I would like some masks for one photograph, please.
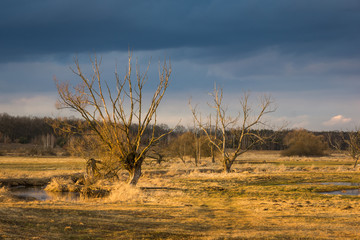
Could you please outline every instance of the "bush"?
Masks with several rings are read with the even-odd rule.
[[[26,155],[31,156],[36,156],[40,154],[40,152],[38,148],[36,147],[32,147],[32,148],[28,150]]]
[[[26,155],[31,156],[56,156],[56,152],[51,148],[43,148],[38,146],[34,146],[27,151]]]
[[[288,148],[283,151],[281,155],[288,156],[321,156],[325,155],[325,150],[327,149],[327,145],[324,141],[323,136],[316,136],[312,133],[302,129],[303,130],[295,130],[287,134],[283,140],[285,144]]]
[[[171,154],[174,157],[178,157],[182,159],[183,160],[185,156],[196,157],[197,151],[197,144],[195,138],[194,133],[190,132],[187,132],[180,135],[177,137],[172,139],[168,148],[168,150]],[[198,139],[196,140],[200,142],[200,152],[201,157],[210,157],[211,155],[211,146],[206,136],[202,136]]]
[[[30,139],[27,137],[23,137],[23,136],[19,138],[18,141],[18,142],[22,144],[26,144],[30,143]]]
[[[55,153],[54,149],[50,148],[44,148],[46,149],[42,149],[40,153],[42,156],[56,156],[56,151]]]

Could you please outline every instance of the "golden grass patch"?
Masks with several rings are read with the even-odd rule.
[[[121,183],[111,184],[103,181],[98,184],[111,190],[110,195],[103,198],[81,200],[70,202],[54,200],[46,201],[0,201],[0,238],[9,239],[25,238],[55,239],[71,238],[78,239],[86,238],[97,239],[229,239],[233,238],[250,239],[360,239],[360,213],[359,196],[322,195],[318,191],[325,191],[356,188],[356,186],[322,185],[322,182],[360,182],[360,173],[358,169],[353,169],[348,158],[341,154],[318,158],[282,157],[276,152],[259,152],[253,151],[242,156],[234,166],[234,172],[226,175],[217,171],[222,168],[219,163],[212,164],[209,159],[204,159],[198,167],[173,160],[160,165],[144,165],[144,174],[136,188]],[[51,175],[63,171],[72,172],[71,166],[82,163],[79,159],[51,158],[47,164],[66,167],[66,169],[51,170]],[[40,164],[46,164],[43,159],[17,159],[18,162],[31,165],[26,161]],[[46,165],[39,170],[26,172],[30,177],[32,172],[37,176],[46,175]],[[59,180],[58,185],[67,185],[66,179]],[[14,176],[11,171],[3,171],[3,179],[7,174]],[[6,195],[8,191],[0,189],[0,199],[2,192]],[[0,163],[8,162],[0,157]],[[19,172],[27,171],[25,166]]]

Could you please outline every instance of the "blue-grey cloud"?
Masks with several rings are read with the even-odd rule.
[[[102,70],[103,78],[109,81],[114,78],[115,63],[121,76],[126,70],[126,62],[129,48],[134,50],[134,56],[144,70],[151,55],[152,62],[146,91],[153,88],[158,77],[157,64],[166,56],[171,57],[173,69],[171,83],[166,96],[165,112],[171,112],[171,119],[183,118],[188,110],[187,102],[189,97],[204,103],[215,82],[226,91],[230,103],[235,103],[242,92],[249,90],[256,93],[270,92],[278,101],[277,118],[293,119],[294,125],[316,129],[325,128],[322,124],[338,114],[360,122],[360,116],[354,108],[359,105],[360,77],[360,0],[280,0],[272,1],[250,0],[153,0],[136,0],[132,1],[118,0],[97,1],[93,0],[1,0],[0,8],[0,110],[15,114],[30,113],[47,115],[56,99],[56,89],[53,79],[54,74],[60,81],[70,81],[75,84],[76,78],[68,68],[73,64],[72,57],[77,55],[86,73],[90,72],[89,55],[95,52],[103,58]]]
[[[208,58],[217,61],[223,57],[236,57],[271,47],[275,47],[284,52],[302,55],[307,54],[319,57],[324,56],[359,56],[360,50],[356,46],[360,39],[360,2],[356,0],[340,1],[331,0],[325,1],[316,0],[294,1],[281,0],[277,1],[222,1],[218,0],[208,1],[175,1],[171,0],[147,1],[119,1],[111,0],[105,1],[83,0],[72,1],[62,0],[45,1],[39,0],[30,1],[24,0],[5,0],[0,3],[0,30],[1,34],[0,57],[1,61],[16,60],[51,54],[69,54],[87,52],[126,51],[129,46],[137,50],[152,50],[168,48],[208,48],[212,51],[206,51]]]

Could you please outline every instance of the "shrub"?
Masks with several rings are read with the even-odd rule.
[[[183,162],[185,156],[196,157],[198,144],[200,144],[200,152],[201,157],[207,157],[211,156],[211,146],[206,136],[202,136],[196,140],[193,132],[186,132],[171,140],[168,150],[174,158],[175,157],[179,157]]]
[[[38,148],[34,147],[32,147],[32,148],[28,150],[26,155],[31,156],[35,156],[39,155],[40,152]]]
[[[312,133],[302,129],[300,130],[295,130],[287,134],[283,140],[285,144],[288,148],[283,151],[281,155],[288,156],[295,156],[293,155],[302,156],[321,156],[325,155],[324,151],[327,149],[327,145],[324,141],[323,136],[316,136]]]
[[[51,148],[44,148],[37,146],[35,146],[31,148],[25,153],[25,155],[30,156],[56,156],[56,152]]]
[[[23,136],[19,138],[18,141],[18,142],[22,144],[26,144],[30,143],[30,139],[27,137],[23,137]]]
[[[56,156],[56,151],[55,153],[54,149],[50,148],[45,148],[41,150],[40,153],[42,156]]]

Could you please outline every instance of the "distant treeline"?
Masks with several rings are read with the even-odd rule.
[[[45,135],[54,134],[53,128],[50,126],[49,122],[50,118],[28,117],[11,116],[5,113],[0,114],[0,143],[20,143],[24,144],[29,143],[33,143],[38,141],[38,139]]]
[[[43,144],[45,138],[50,135],[56,139],[53,145],[64,146],[67,142],[67,137],[53,130],[53,124],[55,119],[47,117],[31,117],[11,116],[5,113],[0,114],[0,143],[20,143],[25,144],[29,143],[38,144]],[[253,149],[260,150],[282,150],[286,148],[285,144],[283,142],[284,137],[293,130],[288,129],[275,132],[272,130],[264,130],[256,131],[262,136],[274,136],[271,140],[267,139],[265,144],[258,145]],[[162,139],[160,144],[166,145],[170,144],[182,136],[187,135],[200,139],[204,137],[202,132],[200,130],[192,128],[187,128],[183,126],[179,126],[166,138]],[[341,142],[346,132],[333,131],[329,132],[312,132],[317,136],[321,135],[331,148],[331,142]],[[227,144],[228,144],[227,148],[233,148],[233,146],[237,146],[237,140],[236,136],[239,130],[234,129],[227,132],[228,139]],[[156,135],[160,135],[167,132],[170,128],[165,124],[161,124],[156,127]],[[71,122],[74,125],[79,124],[84,121],[77,119],[67,119],[63,121]],[[150,128],[144,136],[153,134]],[[138,128],[135,124],[133,127],[134,131]],[[340,144],[345,148],[346,144]],[[146,136],[143,141],[146,141]]]

